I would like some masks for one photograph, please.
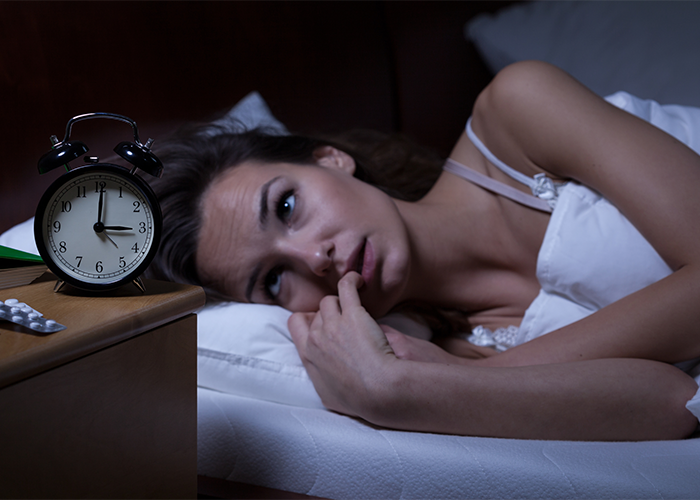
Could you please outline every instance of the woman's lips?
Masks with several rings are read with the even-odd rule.
[[[366,285],[372,281],[376,266],[373,248],[369,240],[365,239],[353,252],[346,266],[345,274],[351,271],[355,271],[363,277],[364,283]]]
[[[361,275],[364,262],[364,256],[366,245],[366,239],[360,247],[355,260],[355,265],[353,269],[355,271]]]
[[[361,274],[364,256],[364,251],[366,240],[363,240],[353,251],[346,262],[342,275],[344,275],[351,271],[355,271]]]
[[[361,270],[359,271],[363,278],[365,285],[369,285],[373,279],[375,268],[376,263],[372,245],[369,240],[365,240],[365,243],[360,255],[362,259]]]

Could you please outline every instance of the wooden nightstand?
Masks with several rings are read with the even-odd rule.
[[[204,292],[198,287],[144,280],[147,290],[143,295],[136,287],[126,286],[109,296],[89,296],[79,292],[53,293],[54,280],[41,280],[35,284],[0,291],[0,299],[16,298],[68,328],[54,334],[41,334],[6,321],[0,321],[0,496],[16,498],[120,498],[139,497],[196,498],[196,316],[192,313],[204,305]]]

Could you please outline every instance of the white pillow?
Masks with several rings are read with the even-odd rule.
[[[494,14],[481,14],[470,21],[465,28],[465,35],[473,42],[494,74],[508,64],[521,60],[534,59],[549,62],[567,71],[599,95],[604,96],[623,90],[642,98],[655,100],[662,103],[700,106],[700,31],[697,24],[700,19],[700,2],[599,2],[581,1],[558,2],[545,1],[519,4],[498,11]]]
[[[287,321],[291,313],[280,307],[256,304],[223,303],[207,306],[197,314],[198,332],[198,385],[222,392],[311,408],[324,408],[300,359],[287,327]]]
[[[239,132],[258,127],[264,127],[268,133],[274,133],[282,135],[290,134],[287,129],[279,120],[277,120],[271,112],[267,104],[258,92],[252,91],[231,108],[231,110],[223,117],[213,122],[214,124],[222,127],[226,132]]]

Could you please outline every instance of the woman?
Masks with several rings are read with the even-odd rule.
[[[278,304],[296,312],[288,321],[293,340],[326,407],[388,427],[423,431],[520,438],[622,440],[685,438],[699,422],[684,406],[699,389],[694,380],[670,364],[700,357],[700,313],[696,306],[700,298],[700,200],[694,195],[700,183],[700,157],[672,137],[603,101],[560,70],[543,63],[525,62],[506,67],[478,97],[470,125],[472,136],[462,135],[450,157],[459,165],[442,173],[429,192],[416,203],[395,199],[356,177],[357,161],[347,153],[331,145],[310,143],[290,155],[284,146],[263,158],[232,151],[219,167],[186,191],[160,190],[166,214],[178,208],[199,215],[184,228],[172,226],[163,246],[164,260],[174,262],[170,277],[199,282],[229,299]],[[472,324],[493,330],[521,325],[540,295],[538,260],[552,220],[547,205],[555,205],[559,183],[590,186],[582,196],[598,193],[617,207],[651,245],[669,271],[597,311],[503,352],[473,348],[452,339],[439,346],[407,336],[374,321],[403,303],[464,311]],[[479,185],[459,164],[525,195],[496,193]],[[544,188],[543,199],[532,200],[525,186],[511,175]],[[575,262],[571,271],[586,267],[586,262]]]

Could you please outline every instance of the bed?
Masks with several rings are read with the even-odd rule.
[[[340,499],[349,498],[697,498],[700,494],[700,436],[681,441],[615,443],[547,441],[482,438],[393,431],[325,410],[296,353],[285,324],[290,313],[277,307],[229,303],[208,304],[198,315],[198,472],[202,497],[240,498],[258,495],[279,498],[306,496]],[[463,22],[465,42],[473,44],[492,73],[513,61],[538,58],[559,65],[616,105],[641,115],[692,143],[699,150],[700,111],[686,113],[685,108],[657,106],[654,101],[669,105],[700,106],[700,35],[695,28],[700,17],[700,4],[643,2],[539,2],[508,5],[496,12],[483,14]],[[220,123],[230,128],[264,123],[285,134],[288,128],[274,116],[260,92],[253,91],[236,104]],[[0,243],[32,252],[31,219],[0,236]],[[387,317],[386,322],[399,327],[406,317]],[[623,89],[631,94],[614,94]]]
[[[537,441],[464,437],[388,430],[324,410],[294,350],[285,327],[287,312],[272,307],[218,304],[199,314],[198,384],[199,475],[327,498],[688,498],[700,496],[700,438],[681,441],[618,443]],[[700,106],[700,39],[694,26],[700,18],[700,5],[569,3],[548,2],[511,6],[493,15],[478,16],[465,26],[465,33],[476,45],[492,72],[521,59],[541,59],[560,65],[604,97],[624,89],[642,99],[617,93],[610,101],[653,122],[700,148],[700,110],[691,117],[678,117],[679,107],[661,107],[651,102]],[[225,323],[240,325],[234,333],[224,327]],[[220,483],[208,483],[214,492]]]

